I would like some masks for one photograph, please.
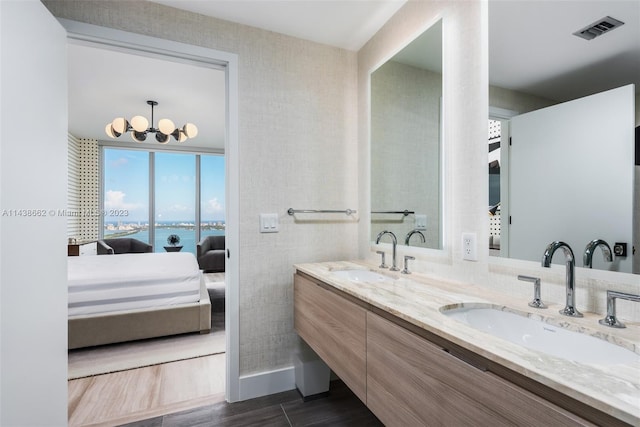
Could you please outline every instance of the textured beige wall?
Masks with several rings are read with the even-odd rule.
[[[357,252],[357,218],[323,216],[317,221],[295,221],[285,213],[289,207],[300,209],[356,209],[358,188],[357,163],[357,135],[356,53],[142,1],[44,1],[55,16],[88,23],[238,54],[239,62],[239,131],[240,251],[239,255],[240,333],[240,374],[244,375],[291,366],[293,352],[299,341],[293,329],[292,275],[293,263],[354,258]],[[258,220],[260,212],[279,213],[281,231],[276,234],[259,234]]]

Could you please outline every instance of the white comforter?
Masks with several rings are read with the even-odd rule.
[[[68,257],[68,282],[69,316],[85,315],[135,309],[158,307],[186,303],[198,303],[200,295],[201,272],[194,255],[190,253],[145,253],[137,254],[101,255]]]

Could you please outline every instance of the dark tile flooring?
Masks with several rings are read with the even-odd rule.
[[[181,427],[202,426],[275,426],[379,426],[383,425],[350,390],[346,387],[342,381],[332,381],[329,396],[304,402],[296,390],[276,394],[246,401],[229,404],[225,402],[127,424],[128,427],[167,427],[172,426]]]

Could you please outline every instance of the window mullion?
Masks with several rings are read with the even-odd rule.
[[[157,248],[155,248],[155,152],[151,151],[149,153],[149,242],[154,248],[154,252],[157,252]]]

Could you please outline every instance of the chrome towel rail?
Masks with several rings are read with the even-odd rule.
[[[407,216],[411,214],[415,214],[415,211],[411,211],[405,210],[403,211],[373,211],[370,213],[375,214],[401,214],[405,216]]]
[[[347,215],[351,215],[357,213],[357,212],[358,211],[349,209],[343,210],[296,210],[292,208],[289,208],[287,212],[289,215],[293,215],[297,213],[343,213]]]

